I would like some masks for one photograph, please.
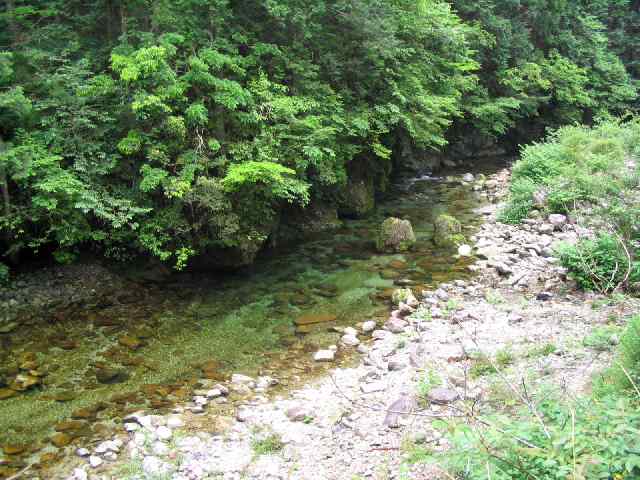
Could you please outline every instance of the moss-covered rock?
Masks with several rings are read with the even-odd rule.
[[[441,214],[436,219],[434,223],[434,235],[433,239],[435,244],[442,247],[456,247],[464,243],[465,239],[462,233],[462,224],[455,218],[446,214]]]
[[[390,217],[385,220],[381,225],[376,244],[378,250],[387,253],[394,253],[407,251],[415,244],[416,238],[411,223],[407,220]]]
[[[392,301],[394,305],[398,305],[401,303],[405,303],[409,305],[414,305],[418,303],[418,302],[412,290],[408,288],[403,288],[401,289],[397,289],[393,291],[392,297]]]

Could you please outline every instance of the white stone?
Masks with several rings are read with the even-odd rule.
[[[167,425],[168,427],[173,429],[180,428],[184,426],[184,422],[183,422],[181,417],[177,415],[172,415],[168,417],[167,421]]]
[[[171,429],[165,426],[160,426],[156,431],[156,435],[160,440],[167,441],[172,438],[172,433]]]
[[[568,220],[566,216],[561,214],[551,214],[548,218],[549,224],[553,225],[554,229],[559,230],[566,224]]]
[[[90,455],[90,451],[88,449],[84,448],[79,448],[76,450],[76,454],[81,457],[86,457]]]
[[[94,455],[91,455],[89,458],[89,463],[92,468],[96,468],[102,465],[103,464],[103,460],[99,457]]]
[[[358,333],[356,329],[352,327],[348,327],[344,329],[343,333],[344,335],[357,336],[358,334]]]
[[[239,422],[243,423],[247,421],[250,417],[250,413],[249,411],[244,409],[241,409],[236,412],[236,420]]]
[[[130,433],[133,432],[138,431],[141,427],[138,423],[128,422],[124,424],[124,426],[125,430]]]
[[[269,388],[278,384],[278,381],[272,377],[268,376],[260,376],[262,377],[258,377],[256,384],[257,389],[258,388],[265,389]]]
[[[377,340],[381,340],[386,338],[390,333],[390,332],[383,330],[374,330],[372,334],[372,338]]]
[[[255,384],[255,383],[254,379],[246,375],[240,374],[233,374],[231,377],[231,383],[237,385],[246,385],[251,386]]]
[[[360,342],[356,336],[354,335],[344,335],[341,339],[342,344],[346,346],[353,347],[354,347],[360,344]]]
[[[153,444],[152,449],[154,454],[157,455],[163,456],[168,454],[170,450],[168,446],[164,443],[159,441]]]
[[[143,459],[142,466],[143,470],[147,475],[152,476],[157,476],[162,475],[167,473],[169,469],[169,465],[166,464],[156,457],[152,456],[148,456]]]
[[[464,244],[458,247],[458,254],[463,257],[467,257],[471,256],[472,252],[472,247],[468,245]]]
[[[373,320],[367,320],[369,321],[365,321],[362,325],[362,332],[365,333],[369,333],[376,329],[377,323]]]
[[[133,438],[133,443],[136,445],[141,446],[145,444],[146,442],[146,436],[144,433],[140,432],[135,432]]]
[[[320,350],[315,353],[313,357],[314,360],[318,362],[322,362],[333,361],[335,358],[335,351],[326,349],[328,350]]]
[[[371,382],[373,383],[369,383],[361,384],[360,387],[362,392],[366,394],[382,391],[386,390],[386,385],[382,382]]]
[[[117,455],[115,452],[109,451],[110,452],[106,452],[103,456],[104,459],[111,461],[116,461],[117,459]]]
[[[462,178],[463,181],[466,182],[473,182],[475,178],[473,174],[471,173],[466,173]]]
[[[88,480],[88,475],[86,471],[80,468],[75,468],[73,471],[72,479],[75,480]]]
[[[400,319],[394,318],[390,318],[385,324],[385,328],[392,333],[402,333],[408,324],[406,321]]]
[[[207,397],[201,396],[194,396],[193,399],[193,401],[196,405],[205,406],[208,404],[208,401]]]

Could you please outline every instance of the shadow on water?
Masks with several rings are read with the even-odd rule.
[[[313,351],[338,342],[339,335],[330,327],[352,325],[371,318],[382,324],[388,316],[390,297],[395,287],[407,286],[419,292],[449,280],[467,278],[470,259],[458,259],[452,251],[437,248],[432,244],[433,220],[441,213],[453,214],[464,226],[466,235],[471,235],[483,219],[473,210],[488,200],[457,176],[452,178],[406,178],[394,185],[370,218],[346,221],[340,230],[315,237],[300,244],[268,253],[258,260],[249,273],[220,276],[182,275],[148,295],[136,298],[136,292],[128,292],[130,301],[71,314],[57,323],[12,332],[8,362],[0,371],[0,442],[5,456],[0,458],[0,479],[28,462],[39,461],[44,466],[57,460],[63,446],[88,444],[89,438],[107,434],[125,414],[141,409],[164,411],[179,402],[189,401],[194,386],[203,380],[224,381],[230,373],[270,374],[280,381],[279,391],[291,389],[335,366],[312,362]],[[390,215],[411,220],[418,241],[413,250],[404,254],[386,255],[374,251],[375,234],[382,220]],[[9,394],[2,384],[2,376],[18,372],[39,385]],[[354,358],[341,352],[337,364],[348,362]],[[497,165],[485,168],[487,174],[497,170]],[[233,409],[233,402],[215,408]]]

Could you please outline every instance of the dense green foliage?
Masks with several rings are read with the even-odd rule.
[[[640,168],[637,163],[640,152],[640,121],[633,120],[625,123],[608,121],[591,128],[574,126],[561,128],[550,135],[545,141],[525,147],[520,160],[514,165],[510,200],[501,214],[501,220],[510,223],[520,222],[536,209],[545,213],[568,213],[600,231],[595,239],[584,238],[576,245],[564,245],[559,248],[560,259],[581,287],[608,293],[620,286],[636,286],[640,280]]]
[[[640,454],[633,448],[634,440],[640,432],[640,417],[636,402],[623,397],[607,397],[603,399],[585,399],[571,405],[565,405],[552,399],[538,405],[549,437],[540,423],[526,414],[519,420],[500,417],[490,419],[495,428],[489,427],[480,431],[468,427],[458,428],[452,440],[456,449],[447,459],[449,469],[466,479],[542,480],[565,479],[611,479],[636,478],[640,473]]]
[[[462,134],[487,138],[504,135],[520,138],[539,135],[541,128],[618,113],[634,107],[638,69],[633,42],[625,40],[638,29],[638,2],[623,0],[588,2],[428,0],[322,0],[312,3],[290,0],[208,1],[113,1],[9,0],[0,12],[0,230],[0,246],[12,262],[23,252],[52,252],[58,261],[71,261],[80,250],[93,249],[116,259],[146,252],[181,268],[194,255],[218,249],[236,249],[247,262],[278,229],[282,210],[311,204],[338,205],[356,181],[382,190],[393,167],[425,158]]]

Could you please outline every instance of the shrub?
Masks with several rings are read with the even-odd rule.
[[[531,144],[523,149],[520,160],[514,165],[509,200],[499,219],[506,223],[517,223],[523,220],[534,206],[533,195],[539,188],[547,191],[545,207],[550,213],[568,213],[583,201],[599,204],[603,199],[608,202],[629,187],[629,173],[625,166],[625,160],[639,148],[633,133],[638,130],[638,121],[633,121],[625,124],[618,122],[605,122],[593,128],[578,126],[570,126],[564,127],[551,134],[544,142]]]
[[[534,194],[538,188],[535,182],[529,178],[517,178],[513,182],[510,189],[510,197],[509,201],[503,209],[499,212],[498,220],[504,223],[513,224],[518,224],[525,218],[533,208],[534,204]]]
[[[637,404],[626,398],[607,397],[601,400],[586,400],[570,405],[564,405],[552,398],[538,406],[549,437],[545,432],[540,422],[527,412],[516,420],[500,416],[484,419],[488,427],[475,427],[464,425],[449,430],[452,449],[441,458],[443,464],[455,478],[507,480],[606,479],[638,478],[640,474],[640,453],[635,447],[640,430],[640,411]]]
[[[611,292],[625,280],[629,266],[629,260],[622,246],[616,237],[610,234],[602,233],[595,239],[586,239],[581,241],[576,245],[562,244],[557,248],[562,265],[568,269],[570,277],[574,279],[582,289],[593,289],[603,292]],[[627,282],[632,283],[640,280],[640,263],[633,260]]]
[[[637,398],[640,387],[640,315],[636,315],[629,322],[620,340],[620,345],[615,359],[611,367],[604,372],[595,382],[595,391],[598,396],[602,397],[607,395],[625,393]]]
[[[257,439],[253,439],[251,445],[253,450],[256,455],[266,455],[276,453],[283,449],[284,445],[280,436],[274,433],[267,436],[263,438]]]

